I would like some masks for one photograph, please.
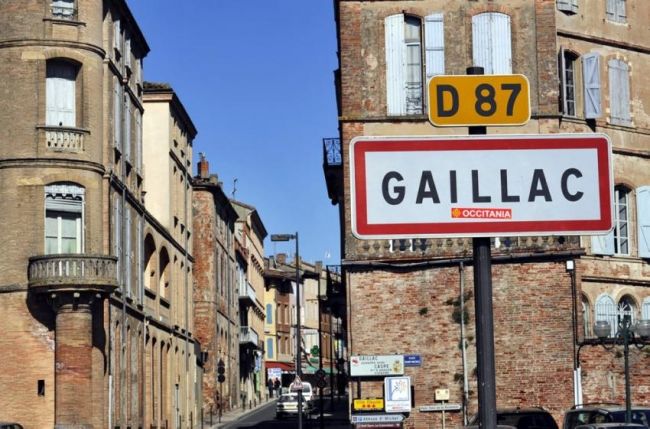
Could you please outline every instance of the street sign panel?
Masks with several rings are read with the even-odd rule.
[[[451,411],[457,411],[461,410],[461,404],[450,404],[447,403],[443,404],[424,405],[419,407],[419,412],[430,412]]]
[[[421,355],[404,355],[404,366],[407,367],[414,367],[421,366],[422,362]]]
[[[403,355],[355,355],[350,357],[350,374],[352,377],[367,376],[372,377],[392,375],[402,375],[404,372],[404,362]]]
[[[572,235],[605,234],[612,228],[612,191],[611,145],[607,136],[600,134],[550,134],[546,135],[507,135],[416,137],[357,137],[350,144],[350,168],[352,231],[355,236],[362,239],[552,235]]]
[[[384,402],[383,398],[368,398],[366,399],[353,399],[353,410],[358,411],[379,410],[383,410],[384,406]]]
[[[428,84],[429,104],[429,119],[434,126],[512,126],[525,124],[530,118],[530,105],[529,84],[527,78],[519,73],[512,75],[438,75],[430,79]]]
[[[404,416],[401,414],[352,414],[350,422],[354,424],[373,423],[391,423],[389,422],[398,423],[404,421]]]
[[[410,376],[402,376],[400,377],[386,377],[384,380],[385,404],[385,412],[411,412],[411,391]]]

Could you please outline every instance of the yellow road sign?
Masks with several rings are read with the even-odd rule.
[[[384,406],[384,400],[381,398],[376,398],[372,399],[353,399],[353,410],[383,410]]]
[[[443,75],[435,76],[428,82],[429,106],[429,121],[436,126],[513,126],[525,124],[530,118],[530,97],[528,80],[523,74],[508,75]]]

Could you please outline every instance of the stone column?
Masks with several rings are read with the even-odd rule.
[[[53,302],[56,316],[55,381],[55,429],[92,429],[92,346],[92,306],[94,295],[89,293],[69,292],[55,294]]]

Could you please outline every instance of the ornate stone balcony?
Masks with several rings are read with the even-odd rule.
[[[111,292],[118,286],[117,277],[117,258],[112,256],[85,254],[58,254],[30,257],[29,262],[28,274],[29,288],[32,292],[44,293],[57,291],[102,292]]]
[[[68,127],[50,126],[42,126],[38,128],[44,133],[45,143],[48,150],[64,152],[69,152],[78,153],[84,151],[84,136],[90,132],[84,129]]]
[[[248,326],[241,326],[240,329],[239,343],[242,345],[249,345],[254,347],[258,347],[259,337],[256,331],[252,328]]]

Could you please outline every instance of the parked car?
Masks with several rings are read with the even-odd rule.
[[[581,406],[575,406],[570,410],[565,413],[563,425],[563,429],[576,429],[577,426],[598,423],[624,423],[626,410],[623,406],[616,404],[585,404]],[[646,407],[632,407],[632,414],[631,422],[650,427],[650,408]]]
[[[276,404],[276,418],[279,419],[289,416],[297,416],[298,412],[298,396],[297,392],[293,392],[282,394]],[[312,413],[313,409],[312,401],[303,399],[302,406],[303,415],[307,417]]]
[[[644,425],[635,423],[614,423],[611,422],[607,423],[596,423],[584,425],[576,426],[576,429],[648,429],[648,427]]]
[[[497,410],[497,425],[510,426],[519,429],[558,429],[558,426],[551,414],[546,410],[540,407],[524,408],[500,409]],[[478,415],[475,415],[470,421],[469,426],[478,426]]]
[[[17,423],[1,422],[0,423],[0,429],[23,429],[23,426]]]

